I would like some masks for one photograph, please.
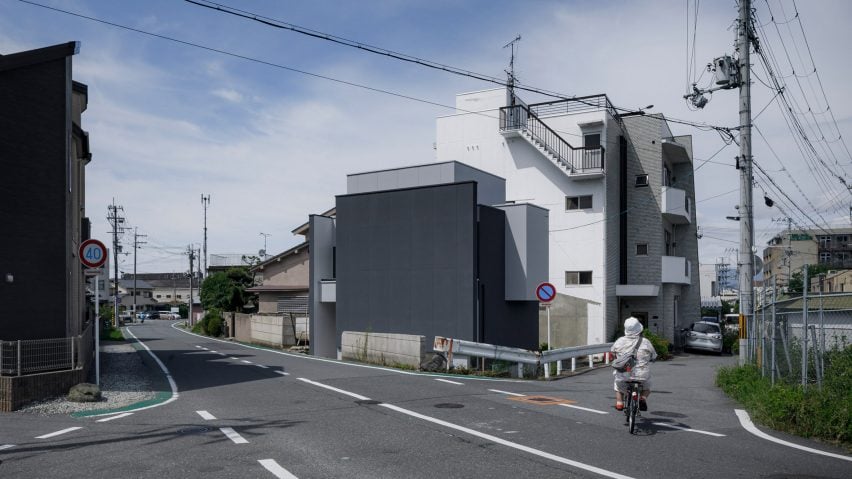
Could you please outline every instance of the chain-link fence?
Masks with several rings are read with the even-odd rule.
[[[844,349],[852,343],[852,293],[828,294],[810,293],[800,297],[775,298],[771,289],[757,296],[755,315],[747,321],[745,348],[740,354],[749,362],[758,366],[765,377],[790,383],[813,384],[821,386],[825,374],[826,364],[830,360],[832,352]]]
[[[82,368],[89,364],[92,360],[93,354],[93,332],[91,323],[80,336],[61,338],[8,341],[0,341],[0,375],[9,376],[18,376],[37,373]]]

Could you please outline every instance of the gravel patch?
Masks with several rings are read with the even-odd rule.
[[[136,349],[129,343],[102,344],[100,349],[101,367],[101,388],[103,399],[97,402],[85,403],[70,402],[63,396],[31,403],[15,412],[40,415],[70,414],[75,412],[125,407],[138,402],[155,398],[156,394],[153,390],[150,378],[151,371],[145,365]],[[94,382],[94,369],[93,367],[91,381]]]

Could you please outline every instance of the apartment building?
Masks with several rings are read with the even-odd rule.
[[[852,269],[852,228],[829,228],[823,229],[794,230],[789,229],[778,234],[767,242],[767,246],[763,251],[764,264],[763,269],[764,278],[771,278],[777,288],[783,289],[787,287],[791,274],[802,270],[803,265],[822,265],[834,270]]]
[[[697,320],[700,313],[697,242],[691,136],[673,136],[663,115],[638,113],[619,114],[604,94],[531,104],[505,89],[493,89],[456,95],[456,113],[437,119],[436,149],[438,162],[459,161],[506,179],[506,202],[529,202],[549,209],[549,281],[557,286],[557,297],[550,309],[552,347],[601,343],[614,340],[625,317],[634,315],[652,331],[674,341],[677,329]],[[543,341],[546,336],[546,323],[542,312],[539,330]]]
[[[26,310],[27,321],[21,321],[18,315],[6,315],[0,322],[0,340],[18,340],[72,337],[82,333],[87,319],[86,282],[78,254],[80,243],[90,237],[90,223],[85,214],[85,167],[91,160],[88,133],[82,129],[82,114],[87,108],[88,86],[72,80],[72,57],[79,52],[79,42],[70,42],[53,46],[0,56],[0,157],[2,161],[0,188],[3,204],[0,215],[3,233],[0,237],[0,262],[3,266],[0,288],[0,304],[7,311]]]

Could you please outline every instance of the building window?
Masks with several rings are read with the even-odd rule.
[[[167,293],[166,298],[171,298],[171,296],[172,295],[168,294]]]
[[[645,187],[649,186],[649,181],[648,174],[642,174],[640,175],[636,175],[635,180],[635,186],[638,187]]]
[[[665,253],[668,257],[673,255],[672,237],[671,233],[667,230],[665,231],[664,231]]]
[[[597,148],[601,146],[601,137],[600,133],[596,133],[592,134],[584,134],[583,139],[584,137],[584,146],[587,148]]]
[[[592,285],[592,271],[566,271],[566,286],[575,285]]]
[[[819,254],[819,263],[822,264],[829,264],[831,261],[831,253],[825,252]]]
[[[176,295],[177,300],[178,299],[182,299],[182,295]]]
[[[592,199],[592,195],[586,195],[584,196],[566,197],[566,210],[591,209],[593,204]]]
[[[848,241],[848,236],[846,235],[840,235],[836,237],[836,241],[840,243],[847,243]]]
[[[822,249],[826,249],[831,247],[831,236],[820,236],[818,237],[819,243],[819,247]]]
[[[157,293],[156,298],[161,298],[162,297],[159,293],[158,295]]]
[[[636,255],[639,256],[647,256],[648,254],[648,244],[646,243],[637,243],[636,246]]]

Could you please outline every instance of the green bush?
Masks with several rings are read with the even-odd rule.
[[[223,331],[223,322],[220,316],[209,316],[209,312],[205,318],[206,320],[206,327],[205,325],[206,332],[209,336],[216,337],[221,336]]]
[[[668,360],[671,356],[669,352],[669,341],[665,339],[660,337],[646,329],[644,329],[643,335],[651,342],[657,354],[659,360]]]
[[[769,378],[762,377],[759,368],[752,366],[721,368],[717,375],[716,384],[745,407],[756,421],[769,427],[805,437],[814,437],[843,444],[852,449],[852,346],[841,350],[831,351],[826,359],[825,381],[821,390],[814,384],[804,388],[798,384],[787,384],[778,382],[773,386]]]
[[[205,335],[206,333],[206,322],[207,318],[206,316],[200,320],[193,326],[191,330],[193,333]]]

